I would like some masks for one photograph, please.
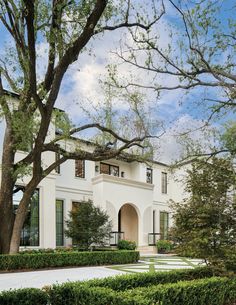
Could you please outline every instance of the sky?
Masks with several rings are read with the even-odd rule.
[[[71,66],[65,75],[57,101],[56,106],[68,112],[72,121],[77,125],[92,120],[89,116],[95,109],[99,109],[106,99],[101,81],[106,80],[108,76],[107,65],[118,64],[119,79],[124,80],[129,79],[131,75],[134,79],[146,84],[151,83],[153,79],[153,75],[142,70],[138,70],[126,64],[120,62],[119,58],[113,53],[120,48],[120,43],[125,44],[132,45],[131,37],[125,30],[118,30],[114,32],[106,32],[97,39],[90,42],[88,49],[90,48],[92,52],[85,51],[79,56],[78,61]],[[158,98],[154,92],[146,90],[141,91],[148,111],[149,120],[160,121],[165,131],[164,134],[158,143],[159,147],[156,156],[159,161],[166,162],[172,161],[181,154],[182,149],[176,137],[179,133],[188,131],[191,129],[197,129],[197,131],[192,133],[193,139],[205,141],[204,136],[198,129],[204,122],[208,115],[209,110],[199,102],[205,93],[203,89],[197,88],[187,95],[183,90],[163,91]],[[155,29],[159,38],[159,44],[164,48],[168,47],[168,44],[172,44],[172,48],[176,48],[177,55],[181,56],[178,52],[178,38],[168,36],[169,28],[181,32],[183,29],[176,10],[170,5],[168,0],[163,0],[166,7],[166,14]],[[38,42],[37,47],[38,56],[39,54],[37,69],[39,80],[45,71],[46,63],[47,45],[43,40]],[[232,0],[220,0],[217,2],[222,3],[223,10],[220,17],[223,27],[227,27],[227,19],[232,13]],[[112,106],[115,112],[117,110],[127,111],[128,104],[119,96],[114,96]],[[0,54],[3,53],[5,42],[9,44],[9,36],[0,22]],[[170,77],[166,76],[164,77],[157,77],[155,81],[163,84],[174,85],[176,81]],[[189,8],[191,8],[193,2],[200,2],[196,1],[185,0],[181,2],[184,7],[187,2]],[[215,91],[210,92],[211,97],[219,96],[220,92]],[[212,122],[212,127],[217,127],[219,123],[217,120]],[[81,109],[81,105],[88,110],[86,113]],[[139,59],[141,62],[146,59],[141,55]],[[230,114],[230,119],[235,119],[234,114]],[[133,4],[140,3],[138,0],[134,0]]]

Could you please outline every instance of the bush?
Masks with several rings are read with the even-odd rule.
[[[169,305],[223,305],[236,299],[236,279],[220,278],[210,278],[208,279],[204,279],[152,286],[121,291],[117,292],[110,288],[106,287],[96,287],[81,283],[69,283],[62,285],[53,287],[49,293],[51,302],[52,305],[61,305],[65,304],[65,299],[67,305],[92,305],[102,305],[106,304],[121,305],[150,305],[154,304]]]
[[[144,273],[132,274],[128,274],[115,277],[110,277],[103,279],[99,279],[87,281],[86,284],[90,286],[104,287],[111,288],[116,291],[123,291],[127,289],[131,289],[139,287],[146,287],[152,285],[164,284],[169,283],[174,283],[180,281],[187,281],[191,280],[204,278],[208,278],[213,276],[213,270],[207,267],[197,267],[199,268],[184,270],[178,270],[166,272]]]
[[[47,305],[48,303],[48,295],[43,291],[39,289],[35,288],[25,288],[23,289],[13,290],[0,292],[0,304],[3,305]]]
[[[173,243],[171,241],[167,240],[158,240],[156,244],[158,252],[159,253],[166,253],[170,252],[173,248]]]
[[[6,270],[29,269],[36,269],[56,267],[75,266],[92,266],[108,264],[121,264],[134,263],[138,261],[139,257],[139,252],[135,251],[94,251],[92,252],[79,252],[57,253],[43,253],[39,254],[9,255],[0,255],[0,270]]]
[[[112,224],[106,211],[102,210],[100,207],[94,206],[91,200],[87,201],[81,201],[76,209],[69,212],[69,218],[66,222],[67,228],[65,231],[65,236],[72,238],[73,243],[77,245],[79,249],[88,250],[94,246],[104,246],[109,238],[112,227]]]
[[[29,249],[21,251],[17,254],[25,255],[23,254],[36,254],[53,253],[60,253],[77,252],[77,248],[73,247],[60,247],[53,249],[54,248],[37,249]]]
[[[121,239],[123,240],[119,240],[117,246],[119,250],[135,250],[137,246],[136,247],[136,242],[134,241],[125,240]]]
[[[154,285],[170,283],[175,283],[182,280],[191,280],[208,277],[211,277],[213,274],[211,269],[205,267],[201,268],[186,270],[180,270],[168,272],[145,273],[122,275],[115,277],[110,277],[103,279],[99,279],[82,282],[67,283],[60,285],[54,285],[52,289],[49,291],[52,305],[63,305],[65,302],[65,298],[67,301],[67,305],[82,304],[120,304],[125,304],[122,296],[120,297],[119,293],[128,289],[134,289],[142,287],[146,287]],[[99,300],[103,300],[104,303],[95,303]],[[82,295],[87,295],[84,299]],[[128,296],[125,296],[127,302]],[[80,303],[82,299],[84,303]],[[87,298],[89,294],[90,299]],[[104,300],[105,296],[107,300]],[[135,302],[130,304],[136,304]],[[97,301],[93,299],[97,299]]]
[[[129,304],[150,305],[154,304],[171,305],[173,304],[178,305],[223,305],[231,302],[236,300],[236,279],[218,278],[214,278],[204,279],[191,281],[181,282],[170,284],[154,286],[151,286],[147,288],[141,288],[135,289],[131,291],[127,291],[123,293],[123,298],[129,297],[134,302]],[[124,305],[121,302],[120,305]]]

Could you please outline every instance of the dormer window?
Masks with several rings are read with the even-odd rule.
[[[153,172],[152,168],[146,168],[146,182],[152,184],[153,180]]]

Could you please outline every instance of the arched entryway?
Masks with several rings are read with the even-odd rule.
[[[129,204],[124,204],[120,209],[118,215],[118,231],[120,232],[124,232],[124,238],[127,240],[135,241],[138,245],[138,215],[136,210],[133,205]]]

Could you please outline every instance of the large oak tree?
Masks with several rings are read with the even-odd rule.
[[[160,19],[164,12],[163,2],[155,1],[148,1],[147,11],[144,4],[139,6],[137,2],[126,0],[113,1],[103,0],[8,0],[0,0],[0,16],[1,28],[8,36],[10,43],[7,56],[0,58],[0,108],[6,126],[3,144],[0,195],[0,253],[15,253],[19,250],[21,230],[26,216],[31,196],[40,181],[58,166],[69,159],[83,159],[97,161],[113,158],[132,147],[142,145],[143,140],[150,136],[149,132],[144,128],[137,134],[130,138],[96,121],[92,121],[80,126],[71,127],[67,124],[66,133],[61,127],[60,132],[51,142],[46,139],[63,79],[68,69],[74,62],[79,61],[82,52],[86,52],[89,43],[92,39],[96,49],[96,39],[101,37],[105,31],[112,33],[119,29],[140,29],[147,32]],[[92,150],[88,151],[82,148],[68,151],[58,144],[62,140],[82,131],[96,129],[101,133],[105,133],[107,141],[94,145]],[[26,169],[31,172],[29,181],[24,188],[24,193],[16,213],[13,210],[13,194],[17,179]],[[47,67],[44,75],[39,75],[37,68],[37,60],[40,43],[45,43],[47,52]],[[46,152],[52,152],[60,154],[60,158],[46,167],[42,165],[42,155]],[[16,156],[17,150],[30,143],[31,148],[20,161],[16,162]],[[15,94],[11,95],[5,90],[4,85]],[[135,158],[131,155],[125,156],[130,159]]]

